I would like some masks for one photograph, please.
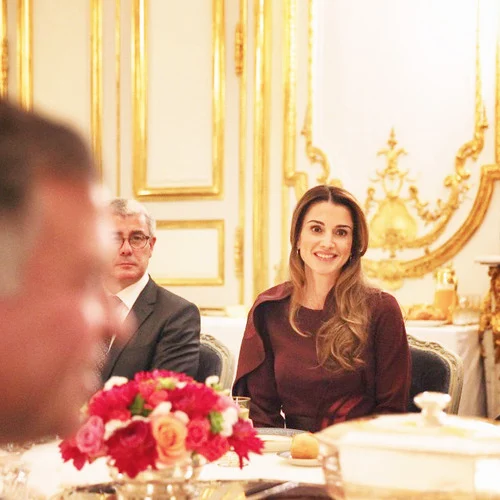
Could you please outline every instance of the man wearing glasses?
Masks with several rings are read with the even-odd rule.
[[[136,372],[157,369],[177,371],[195,377],[198,368],[200,339],[200,313],[195,305],[156,284],[147,273],[148,264],[156,241],[155,232],[155,222],[144,206],[134,200],[117,198],[110,203],[110,212],[114,228],[112,239],[116,250],[106,283],[111,299],[116,305],[118,314],[123,321],[135,321],[135,332],[126,343],[112,342],[103,368],[102,375],[104,381],[113,376],[122,376],[132,379]]]

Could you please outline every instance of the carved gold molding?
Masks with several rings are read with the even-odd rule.
[[[18,0],[17,35],[18,87],[19,101],[21,106],[26,109],[31,109],[33,104],[33,78],[32,55],[32,40],[33,36],[32,25],[32,0]]]
[[[413,277],[421,277],[447,262],[464,246],[480,226],[483,221],[491,199],[494,182],[500,180],[500,169],[497,164],[482,166],[480,183],[474,203],[468,216],[460,228],[441,246],[419,258],[407,261],[393,260],[383,260],[376,262],[365,259],[363,263],[367,275],[381,280],[395,289],[401,286],[404,278]],[[497,90],[497,99],[499,98]]]
[[[240,17],[239,21],[236,26],[235,31],[235,53],[234,57],[235,63],[235,73],[239,78],[243,72],[245,55],[244,54],[245,50],[245,46],[246,24],[244,24],[244,20],[246,20],[246,12],[243,13],[242,10],[246,4],[245,0],[241,0],[240,3]]]
[[[376,177],[370,182],[365,203],[365,213],[367,217],[373,205],[377,205],[376,212],[370,221],[370,247],[389,251],[389,258],[394,259],[398,251],[410,248],[423,248],[426,253],[430,244],[434,243],[444,231],[454,213],[459,207],[469,187],[467,180],[471,174],[464,167],[465,159],[475,151],[479,154],[483,147],[485,123],[484,113],[476,113],[476,131],[474,140],[461,147],[460,151],[470,150],[467,154],[463,154],[456,162],[456,173],[446,176],[443,186],[451,191],[447,201],[438,199],[436,209],[430,209],[428,202],[421,201],[418,188],[409,175],[409,171],[399,167],[399,157],[408,153],[402,148],[396,148],[397,142],[392,128],[387,148],[378,151],[377,156],[382,155],[386,156],[387,166],[383,169],[376,170]],[[425,234],[418,236],[417,216],[427,225],[433,224],[432,228]],[[384,197],[376,198],[376,184],[380,185]],[[484,107],[481,99],[476,99],[480,107]],[[403,196],[404,187],[408,192],[408,197]]]
[[[254,140],[253,225],[253,260],[254,296],[266,289],[269,285],[269,162],[270,140],[270,119],[271,109],[270,100],[271,76],[272,0],[254,0],[256,29],[255,30],[255,87],[254,110]]]
[[[318,184],[329,184],[338,186],[342,186],[340,179],[334,179],[330,178],[330,164],[325,152],[313,143],[313,96],[314,74],[313,58],[314,44],[314,27],[315,23],[314,16],[314,0],[308,0],[308,69],[307,73],[308,77],[308,82],[307,107],[302,134],[304,136],[306,145],[306,154],[310,161],[311,165],[320,164],[322,172],[317,178]],[[297,200],[307,188],[306,188],[297,196]]]
[[[497,39],[496,62],[496,82],[495,117],[495,163],[500,167],[500,104],[500,28],[497,33]]]
[[[147,78],[147,36],[148,22],[147,18],[148,6],[148,0],[133,0],[132,25],[132,62],[133,128],[133,165],[134,177],[133,182],[135,196],[139,199],[171,200],[190,199],[217,199],[222,198],[224,157],[224,132],[225,116],[224,112],[225,96],[225,57],[224,0],[212,0],[212,65],[213,69],[212,132],[213,141],[212,148],[212,184],[207,186],[153,187],[147,184],[147,117],[148,111]]]
[[[158,230],[174,230],[213,229],[217,231],[218,239],[217,247],[218,259],[218,271],[217,276],[208,278],[204,277],[196,278],[197,277],[182,278],[154,277],[155,281],[162,286],[217,286],[224,285],[225,281],[225,256],[224,252],[225,244],[225,239],[224,220],[173,220],[166,221],[162,220],[158,220],[156,225]]]
[[[495,365],[500,362],[500,265],[490,265],[488,274],[490,277],[490,287],[481,304],[481,312],[479,328],[479,334],[481,345],[486,331],[492,329],[494,357]]]
[[[297,199],[307,190],[308,181],[306,172],[296,172],[296,135],[297,113],[296,107],[297,69],[296,25],[297,21],[297,0],[286,0],[284,7],[284,17],[285,21],[283,35],[284,56],[283,63],[284,129],[283,152],[283,181],[281,197],[282,212],[281,249],[281,255],[275,279],[275,284],[287,280],[288,272],[288,247],[289,231],[288,216],[290,212],[290,195],[289,188],[293,188]]]
[[[115,42],[115,77],[116,113],[115,123],[116,129],[116,193],[117,197],[121,197],[121,0],[115,0],[115,30],[114,34]]]
[[[2,0],[0,11],[0,87],[0,97],[7,97],[8,91],[9,51],[7,21],[8,21],[7,0]]]
[[[91,31],[90,42],[91,46],[90,57],[90,63],[91,69],[90,73],[91,87],[91,94],[90,98],[91,104],[91,142],[97,171],[102,180],[103,173],[102,164],[102,100],[103,88],[102,65],[103,56],[102,51],[102,8],[103,10],[102,0],[91,0]]]
[[[239,284],[238,289],[239,304],[245,304],[245,263],[244,258],[245,236],[245,200],[246,152],[247,116],[247,105],[248,101],[247,96],[247,44],[248,0],[240,0],[239,7],[239,19],[235,33],[235,70],[239,80],[239,180],[238,189],[239,193],[238,204],[238,226],[236,230],[234,248],[235,270],[235,274]]]

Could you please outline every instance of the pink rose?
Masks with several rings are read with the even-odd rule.
[[[207,419],[198,418],[191,420],[188,424],[187,429],[186,448],[197,451],[207,440],[209,435],[210,429],[210,424]]]
[[[97,416],[91,416],[83,426],[78,431],[76,435],[76,443],[80,451],[94,457],[100,456],[105,453],[105,448],[103,439],[104,437],[104,424],[102,419]]]
[[[185,424],[171,414],[161,414],[152,419],[152,432],[157,444],[158,461],[164,464],[172,464],[178,461],[187,455],[186,442],[187,430]]]

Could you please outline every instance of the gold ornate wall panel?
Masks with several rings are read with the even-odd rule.
[[[152,270],[156,282],[163,286],[219,286],[225,284],[225,256],[224,252],[225,244],[225,225],[224,220],[182,220],[170,221],[158,220],[157,225],[157,241],[153,256],[152,264],[161,261],[161,267],[169,269],[168,260],[177,263],[169,276],[160,276]],[[185,241],[181,242],[177,250],[177,254],[189,255],[187,261],[191,268],[199,268],[200,275],[194,277],[191,271],[189,276],[182,276],[176,275],[177,268],[187,259],[176,259],[172,248],[179,243],[180,238],[174,236],[180,232],[186,232]],[[212,237],[215,243],[212,253],[216,261],[213,273],[207,273],[207,269],[211,269],[208,257],[210,253],[210,241],[207,233],[215,233]],[[162,240],[169,242],[171,249],[164,252],[160,248]],[[168,232],[175,233],[163,237],[162,232]]]
[[[32,0],[18,0],[17,25],[17,54],[18,76],[18,93],[20,105],[26,109],[31,109],[33,104],[33,73],[32,54],[33,45],[32,41],[33,35],[32,10]]]
[[[90,138],[98,172],[102,177],[102,90],[103,86],[102,71],[102,32],[103,28],[102,15],[102,0],[90,0],[90,66],[89,70],[90,90]],[[33,0],[17,0],[17,11],[10,14],[16,16],[17,40],[16,55],[18,98],[20,105],[26,109],[31,109],[33,105],[34,84],[33,63],[34,53],[33,40],[34,36],[33,17]],[[0,95],[6,95],[8,84],[8,65],[7,16],[7,0],[2,0],[1,34],[1,72]],[[37,26],[37,30],[50,29],[45,26]],[[36,4],[36,8],[43,8],[43,4]]]
[[[272,0],[254,0],[255,26],[255,81],[254,116],[254,148],[253,221],[253,260],[254,296],[266,289],[269,285],[269,165],[270,143],[270,111],[271,68]]]
[[[394,130],[389,138],[387,147],[377,153],[385,157],[387,165],[385,169],[375,170],[370,182],[364,209],[371,225],[370,249],[379,249],[378,253],[369,252],[370,258],[364,258],[364,266],[368,276],[381,280],[387,288],[400,288],[406,278],[422,277],[453,258],[474,234],[484,218],[491,198],[494,183],[500,176],[498,165],[484,165],[479,172],[476,193],[471,193],[471,178],[468,163],[477,160],[485,144],[485,131],[488,126],[482,92],[479,19],[478,7],[476,37],[476,52],[474,114],[474,128],[471,133],[472,138],[457,149],[453,171],[438,171],[444,180],[433,179],[434,183],[441,182],[447,197],[434,202],[423,198],[412,176],[414,172],[408,172],[397,163],[407,152],[398,146]],[[309,172],[296,172],[293,157],[295,146],[294,122],[296,102],[293,91],[296,75],[292,60],[295,56],[294,38],[297,21],[294,16],[296,0],[287,0],[285,12],[285,75],[283,92],[285,97],[284,188],[291,185],[295,187],[297,199],[307,188]],[[314,60],[316,37],[314,31],[318,25],[314,22],[315,0],[308,0],[308,92],[304,126],[302,133],[305,139],[307,158],[312,166],[319,164],[323,173],[316,179],[317,183],[341,185],[342,179],[330,179],[330,163],[325,152],[313,145]],[[470,212],[462,223],[449,224],[453,217],[457,215],[466,194],[470,197],[475,195]],[[406,260],[399,255],[405,249],[420,252],[420,256]],[[297,174],[303,175],[304,183],[298,188],[290,179]],[[283,195],[284,217],[291,212]],[[289,247],[283,231],[282,240],[282,250]],[[499,120],[498,105],[499,96],[497,87],[496,105],[497,109],[495,121]],[[497,131],[496,153],[498,158],[499,152]],[[283,268],[286,254],[283,250],[282,263]],[[328,50],[328,46],[322,46],[323,53]],[[379,252],[389,253],[388,258]]]
[[[224,0],[212,0],[212,120],[212,182],[208,185],[162,186],[153,186],[148,184],[148,164],[152,160],[148,158],[148,107],[150,103],[148,97],[148,14],[150,1],[146,0],[133,0],[132,27],[132,62],[133,128],[133,150],[134,194],[138,199],[147,200],[217,199],[223,196],[224,142],[225,70],[225,38],[224,15]],[[193,76],[197,73],[193,68]]]
[[[283,33],[284,43],[283,74],[285,75],[283,93],[284,116],[283,165],[283,181],[281,197],[282,213],[286,214],[290,213],[290,187],[294,190],[298,199],[307,188],[307,177],[305,173],[296,171],[296,136],[297,116],[296,101],[297,83],[296,79],[297,65],[296,27],[297,11],[297,0],[290,0],[285,3],[284,16],[285,20]],[[282,224],[281,237],[281,255],[279,268],[274,282],[278,283],[286,280],[288,273],[288,246],[289,231],[288,224]]]
[[[250,234],[245,226],[245,197],[251,197],[246,167],[248,126],[247,63],[248,0],[228,4],[225,0],[189,0],[185,2],[166,2],[162,0],[118,0],[107,2],[100,0],[50,0],[57,13],[54,17],[41,0],[0,0],[3,8],[9,7],[11,46],[0,45],[1,70],[0,91],[7,88],[7,48],[10,49],[10,91],[26,107],[35,106],[76,125],[90,140],[102,178],[112,194],[153,202],[149,208],[159,221],[160,238],[179,251],[179,245],[167,238],[180,234],[189,239],[197,233],[207,238],[211,260],[206,275],[199,269],[203,262],[199,249],[192,275],[182,272],[186,262],[168,264],[172,256],[165,255],[155,274],[163,286],[186,288],[178,291],[194,301],[211,305],[244,303],[245,233]],[[148,121],[157,96],[150,89],[161,91],[163,80],[151,80],[154,69],[163,62],[173,81],[187,81],[161,60],[163,51],[178,55],[182,66],[203,89],[203,112],[207,117],[199,134],[204,142],[202,150],[192,156],[203,163],[202,182],[198,183],[198,178],[184,184],[156,183],[163,162],[169,153],[161,144],[147,150],[159,120]],[[164,19],[153,14],[174,4],[177,13],[190,12],[203,5],[197,22],[202,31],[190,34],[183,15],[178,28],[185,30],[193,46],[205,45],[201,69],[189,59],[194,55],[188,48],[170,43],[161,45],[163,34],[159,28]],[[237,46],[237,76],[225,73],[227,43],[232,44],[238,9],[240,13]],[[227,180],[228,192],[224,193],[224,161],[232,167]],[[188,130],[181,135],[191,141],[193,151],[200,146]],[[0,20],[0,43],[6,31],[3,16]],[[231,124],[226,124],[225,105],[231,112]],[[172,165],[184,179],[181,163]],[[232,143],[225,148],[225,127]],[[191,119],[194,127],[200,125],[194,112]],[[226,83],[231,84],[231,95],[226,98]],[[231,262],[225,262],[224,251],[231,256]],[[164,121],[171,120],[175,128],[175,117],[167,116]],[[74,109],[67,106],[68,101],[76,103]],[[225,238],[225,228],[229,229],[229,237]],[[61,40],[69,41],[62,49]],[[239,161],[239,175],[234,171]],[[184,220],[177,221],[180,211]],[[68,72],[61,74],[59,66]],[[235,111],[238,104],[241,116]]]
[[[102,106],[103,84],[102,68],[103,58],[102,46],[103,12],[102,0],[91,0],[91,32],[90,41],[91,45],[90,58],[91,56],[90,65],[91,94],[90,98],[91,106],[91,141],[97,170],[102,179],[102,127],[103,111]]]
[[[239,165],[238,206],[238,225],[236,231],[234,248],[235,270],[235,274],[239,283],[238,294],[238,304],[244,304],[245,300],[245,261],[244,257],[245,241],[245,231],[246,185],[245,181],[246,169],[246,159],[247,149],[246,145],[247,123],[247,107],[248,103],[247,94],[247,48],[248,38],[247,34],[248,12],[248,0],[240,0],[239,5],[239,20],[235,30],[235,71],[239,79],[239,156],[238,161]]]
[[[121,0],[115,0],[114,38],[115,48],[115,93],[116,99],[115,118],[116,140],[115,150],[116,162],[116,180],[115,184],[116,188],[116,194],[119,198],[121,195],[121,96],[121,39],[122,41],[121,32]]]
[[[6,97],[8,94],[8,85],[9,81],[8,77],[9,67],[9,53],[8,32],[7,28],[8,24],[8,19],[7,0],[2,0],[0,8],[0,97]]]

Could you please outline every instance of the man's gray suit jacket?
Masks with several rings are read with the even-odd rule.
[[[109,352],[103,369],[102,376],[104,382],[113,376],[122,376],[132,379],[137,372],[158,369],[177,371],[195,377],[199,362],[200,332],[200,314],[197,307],[183,298],[157,285],[150,277],[149,281],[138,297],[125,321],[132,315],[135,320],[136,330],[130,338],[124,343],[114,342]]]

